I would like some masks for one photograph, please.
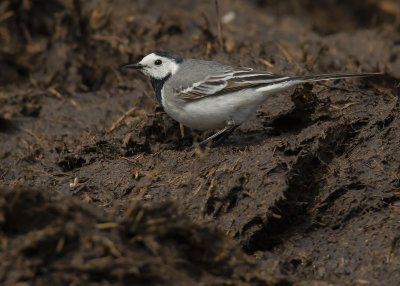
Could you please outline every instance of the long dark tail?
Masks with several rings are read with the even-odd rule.
[[[263,92],[272,93],[280,90],[284,90],[303,83],[321,81],[327,80],[347,78],[358,77],[369,77],[379,75],[382,73],[333,73],[331,74],[320,74],[300,76],[288,77],[280,77],[265,83],[260,84],[257,90]]]
[[[313,82],[317,81],[321,81],[328,80],[345,78],[360,77],[369,77],[379,75],[381,75],[381,73],[334,73],[332,74],[321,74],[311,75],[299,76],[291,77],[290,80],[298,81],[296,82],[298,83]]]

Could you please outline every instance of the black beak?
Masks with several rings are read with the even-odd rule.
[[[140,63],[137,63],[133,64],[127,64],[120,67],[120,69],[126,68],[130,68],[139,70],[143,68],[143,67]]]

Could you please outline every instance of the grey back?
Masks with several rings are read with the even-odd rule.
[[[233,70],[233,68],[229,66],[215,62],[192,59],[184,59],[180,66],[180,67],[176,74],[168,80],[167,84],[176,88],[185,88],[189,87],[194,83],[203,80],[208,76],[218,75]]]

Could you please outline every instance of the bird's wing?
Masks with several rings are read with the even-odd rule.
[[[379,73],[346,73],[320,74],[289,77],[266,72],[253,71],[253,69],[240,67],[236,68],[228,67],[217,75],[210,75],[199,81],[194,83],[188,87],[177,89],[175,91],[180,98],[186,101],[192,101],[204,98],[210,96],[216,96],[251,88],[261,92],[288,88],[297,84],[302,83],[328,80],[355,77],[365,77],[379,75]]]
[[[287,81],[289,77],[277,75],[272,73],[264,72],[256,72],[249,68],[244,68],[228,68],[224,71],[216,75],[211,75],[204,78],[204,79],[194,83],[189,87],[177,89],[175,91],[181,99],[188,101],[198,100],[205,97],[212,96],[221,95],[241,90],[243,89],[263,87],[272,84]]]

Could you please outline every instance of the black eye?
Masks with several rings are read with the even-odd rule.
[[[158,66],[159,66],[163,63],[162,62],[160,59],[156,59],[158,60],[155,60],[154,64]]]

